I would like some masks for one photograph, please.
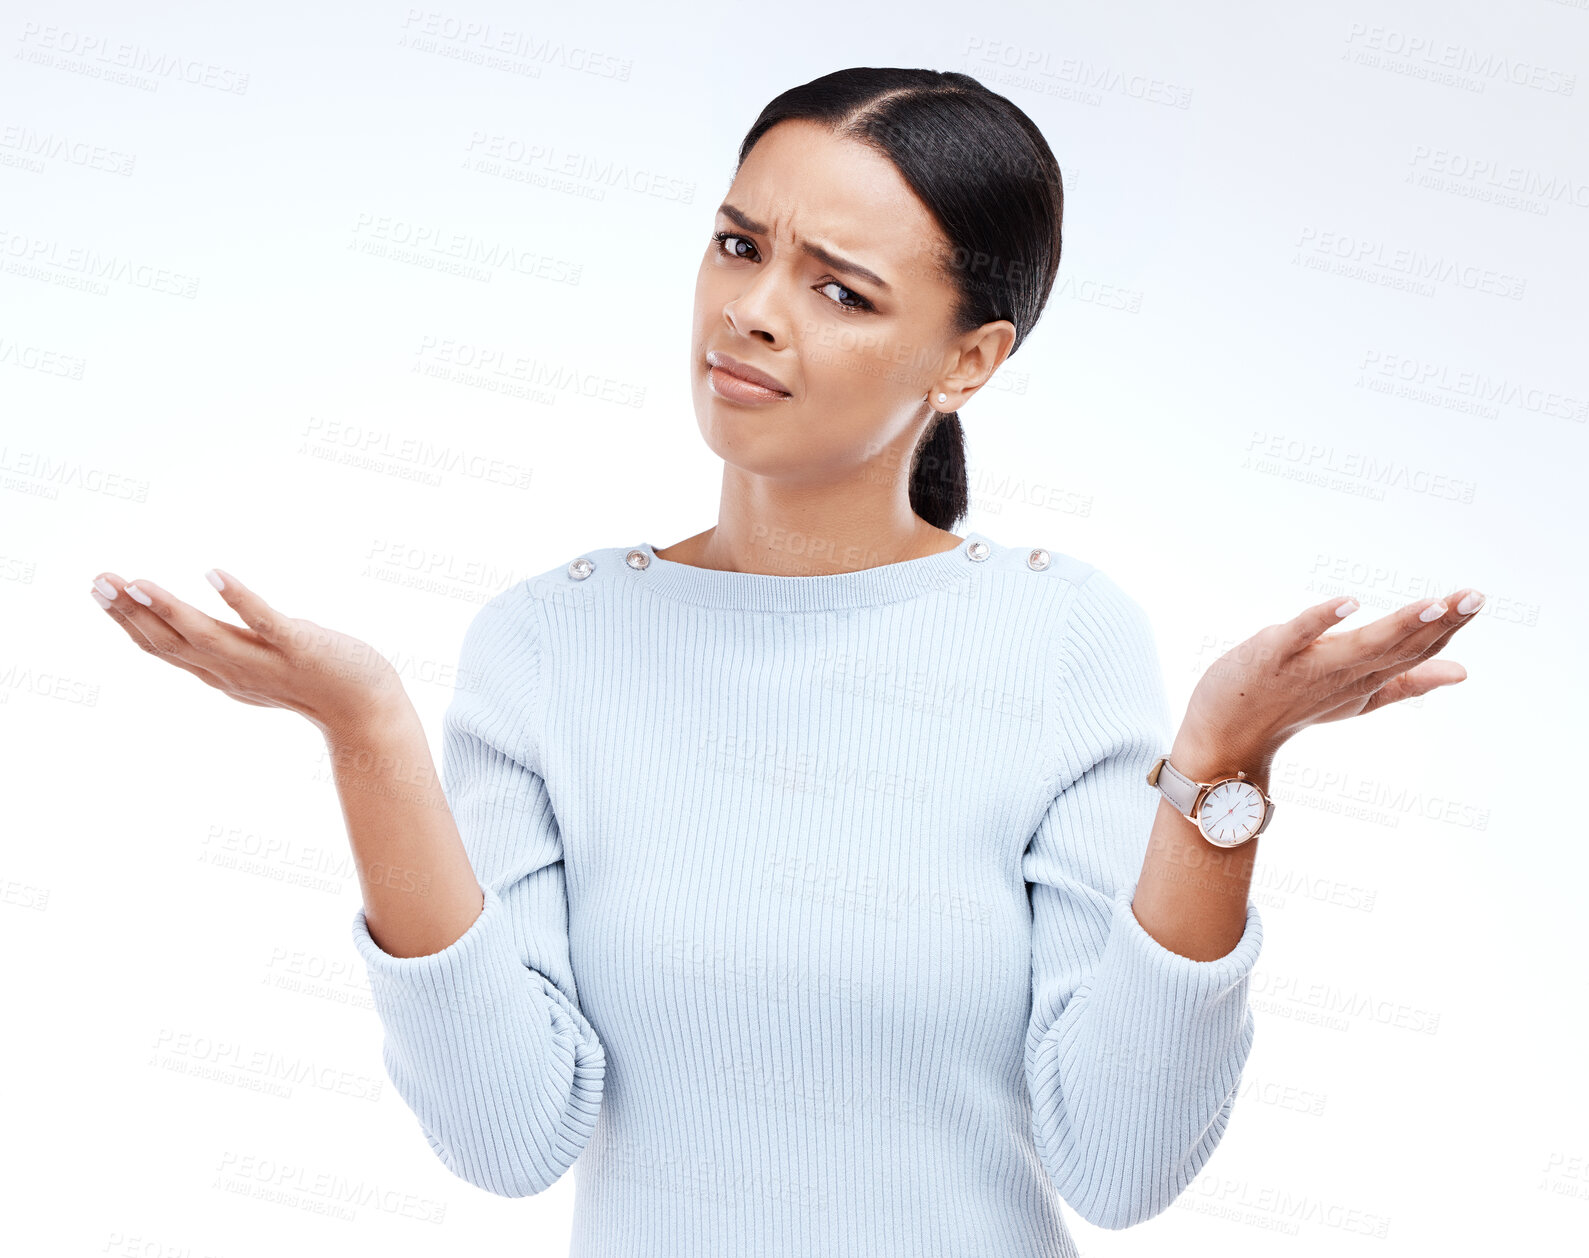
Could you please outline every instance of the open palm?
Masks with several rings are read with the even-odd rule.
[[[1462,664],[1433,658],[1460,628],[1471,622],[1484,597],[1476,591],[1460,590],[1446,598],[1417,601],[1354,630],[1325,633],[1340,621],[1335,610],[1347,602],[1338,596],[1305,610],[1291,620],[1265,627],[1218,659],[1199,680],[1188,705],[1187,725],[1192,733],[1219,734],[1214,740],[1238,763],[1267,763],[1281,744],[1306,726],[1361,715],[1467,678]],[[1431,620],[1420,619],[1426,609],[1436,609]]]
[[[255,706],[286,708],[301,713],[327,734],[350,727],[405,699],[399,676],[388,661],[366,642],[308,620],[281,614],[228,573],[213,570],[222,583],[221,596],[245,622],[241,626],[209,616],[145,579],[127,583],[113,573],[101,573],[94,583],[96,600],[121,626],[137,647],[191,674],[237,701]]]

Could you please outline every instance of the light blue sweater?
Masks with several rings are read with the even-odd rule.
[[[651,544],[600,549],[509,588],[480,609],[465,635],[458,688],[445,716],[442,782],[485,896],[481,917],[448,949],[397,959],[374,944],[360,909],[352,925],[385,1030],[383,1065],[445,1167],[476,1186],[508,1197],[538,1193],[576,1164],[572,1258],[1054,1257],[1076,1253],[1059,1201],[1100,1227],[1124,1228],[1163,1212],[1206,1163],[1225,1131],[1255,1028],[1246,993],[1263,931],[1251,900],[1241,941],[1223,958],[1198,962],[1167,950],[1143,930],[1130,908],[1159,797],[1144,775],[1171,738],[1156,641],[1142,608],[1104,572],[1065,554],[1005,547],[976,532],[951,552],[834,575],[786,576],[715,571],[658,558]]]

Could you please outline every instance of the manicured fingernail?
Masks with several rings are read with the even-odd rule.
[[[152,600],[147,594],[134,584],[127,584],[124,588],[129,595],[141,604],[148,607],[152,604]]]
[[[1359,604],[1355,598],[1346,601],[1338,606],[1335,610],[1336,617],[1345,617],[1358,609]]]
[[[111,605],[111,600],[101,594],[97,588],[91,588],[91,594],[102,609],[108,609]]]
[[[1476,611],[1484,602],[1484,595],[1478,591],[1471,591],[1457,604],[1457,611],[1463,615],[1468,615]]]
[[[224,590],[225,584],[223,579],[216,570],[212,568],[204,573],[205,577],[209,582],[217,591]]]
[[[1437,619],[1445,614],[1448,609],[1444,602],[1437,602],[1424,610],[1420,615],[1420,621],[1429,622]]]
[[[117,591],[114,585],[103,577],[99,577],[94,580],[93,585],[102,595],[107,600],[114,600],[117,595]]]

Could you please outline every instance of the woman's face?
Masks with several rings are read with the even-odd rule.
[[[1001,362],[1015,331],[1007,320],[952,339],[948,321],[957,295],[936,261],[948,247],[937,225],[889,161],[863,144],[835,139],[826,128],[801,121],[780,123],[764,134],[740,167],[715,219],[698,272],[692,335],[692,391],[698,422],[709,447],[725,462],[748,473],[794,483],[831,484],[849,477],[905,479],[912,451],[934,409],[955,409]],[[707,361],[718,352],[776,379],[785,395],[728,396],[734,388]],[[949,392],[945,404],[928,406],[940,388]]]

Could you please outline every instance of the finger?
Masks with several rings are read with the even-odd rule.
[[[220,592],[221,596],[239,615],[248,626],[268,641],[279,647],[286,646],[286,626],[290,618],[284,617],[230,573],[213,567],[205,573],[206,578]]]
[[[1466,669],[1453,661],[1431,661],[1409,669],[1387,670],[1382,673],[1364,675],[1341,687],[1331,701],[1332,706],[1322,710],[1313,719],[1320,722],[1335,720],[1373,710],[1391,703],[1415,697],[1441,685],[1451,684],[1466,679]]]
[[[1445,599],[1437,598],[1418,600],[1342,637],[1342,645],[1349,657],[1349,666],[1366,671],[1395,669],[1421,657],[1429,644],[1451,629],[1467,622],[1472,616],[1456,613],[1455,608],[1467,591],[1459,591]]]
[[[102,573],[95,578],[91,591],[97,603],[140,649],[152,652],[153,647],[128,616],[122,613],[130,602],[129,596],[122,593],[120,584],[111,582],[109,574]]]
[[[134,642],[149,653],[168,659],[173,658],[182,647],[182,641],[160,616],[142,602],[138,594],[149,597],[137,582],[128,582],[113,573],[101,573],[94,585],[111,603],[105,610],[120,621]]]
[[[1486,601],[1481,591],[1470,589],[1455,591],[1442,600],[1447,607],[1447,613],[1437,621],[1439,632],[1433,640],[1434,650],[1442,649],[1446,641],[1458,630],[1476,619],[1476,614]]]
[[[1281,647],[1292,654],[1303,649],[1330,628],[1358,609],[1357,600],[1347,597],[1335,596],[1304,610],[1291,620],[1281,625]]]
[[[142,604],[145,615],[138,623],[141,629],[162,652],[201,666],[207,671],[217,671],[220,664],[246,665],[258,663],[273,653],[249,631],[209,617],[147,578],[127,583],[123,596]]]
[[[219,679],[201,666],[190,663],[174,652],[158,644],[158,634],[153,641],[135,621],[141,620],[136,614],[128,615],[129,609],[147,612],[125,589],[114,584],[109,578],[111,574],[100,574],[91,590],[96,602],[116,621],[139,648],[147,653],[159,656],[166,661],[194,675],[207,684],[251,706],[274,706],[241,695],[223,685]],[[108,599],[103,592],[106,588],[112,590],[115,596]],[[142,619],[141,624],[147,625],[152,622]]]
[[[1420,634],[1409,638],[1402,648],[1391,653],[1376,664],[1375,675],[1393,675],[1441,652],[1455,633],[1474,618],[1470,615],[1461,616],[1454,613],[1455,601],[1449,596],[1443,600],[1448,609],[1446,614],[1430,624],[1435,633],[1426,640]]]
[[[1431,660],[1393,676],[1371,696],[1362,710],[1364,714],[1403,700],[1420,696],[1442,686],[1458,683],[1467,677],[1467,671],[1460,663],[1447,660]]]
[[[1478,591],[1468,589],[1455,591],[1443,598],[1427,605],[1431,608],[1443,608],[1442,613],[1425,622],[1419,617],[1413,629],[1401,640],[1392,644],[1370,667],[1377,674],[1394,675],[1438,653],[1455,632],[1473,619],[1473,614],[1482,603],[1483,597]],[[1458,607],[1469,607],[1469,612],[1459,612]]]
[[[236,662],[255,662],[271,654],[256,633],[210,616],[147,580],[139,580],[134,585],[151,599],[147,606],[190,646],[187,657],[201,661],[214,656],[230,657]]]

